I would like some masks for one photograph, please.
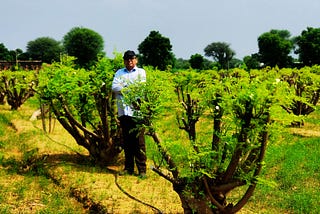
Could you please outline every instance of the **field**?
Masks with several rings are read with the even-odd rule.
[[[11,111],[9,105],[0,105],[0,213],[161,213],[179,213],[183,212],[178,196],[172,189],[171,184],[150,170],[148,170],[146,179],[140,179],[136,176],[117,176],[116,172],[123,168],[122,158],[116,163],[107,167],[93,166],[88,160],[86,151],[75,143],[73,139],[60,125],[56,120],[52,122],[53,131],[47,134],[43,132],[41,120],[30,121],[31,114],[38,108],[32,99],[16,111]],[[266,156],[262,179],[249,203],[239,213],[320,213],[319,203],[320,199],[320,158],[320,113],[319,109],[315,112],[310,114],[302,128],[287,128],[280,141],[269,145]],[[152,144],[151,139],[147,138],[147,151]],[[153,164],[149,154],[148,166]]]

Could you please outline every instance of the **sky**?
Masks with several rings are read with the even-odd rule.
[[[189,59],[191,55],[198,53],[204,56],[204,48],[214,42],[224,42],[229,44],[231,49],[236,52],[236,58],[241,59],[245,56],[258,52],[257,38],[262,34],[273,29],[288,30],[292,36],[297,36],[308,27],[320,28],[320,0],[314,0],[178,0],[1,0],[0,25],[0,41],[10,50],[21,49],[26,52],[27,43],[41,37],[49,37],[59,41],[74,27],[81,27],[88,28],[100,34],[104,40],[105,51],[108,57],[113,57],[113,52],[123,52],[129,49],[138,52],[137,47],[153,30],[157,31],[163,36],[169,38],[172,46],[172,51],[177,58]]]

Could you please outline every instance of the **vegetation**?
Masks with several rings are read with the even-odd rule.
[[[187,69],[191,66],[189,62],[195,63],[192,68],[211,69],[215,67],[219,69],[238,68],[257,69],[268,66],[274,67],[277,66],[281,68],[288,67],[299,67],[317,65],[319,61],[318,53],[320,52],[319,39],[319,28],[306,27],[308,28],[302,31],[300,35],[292,37],[288,30],[283,30],[273,29],[268,32],[262,33],[258,38],[257,43],[260,51],[244,57],[242,60],[234,58],[235,53],[227,42],[214,42],[208,45],[204,49],[204,56],[214,57],[212,62],[205,58],[203,65],[197,64],[200,59],[198,53],[191,55],[189,59],[176,59],[172,49],[172,45],[169,38],[163,36],[157,31],[152,31],[138,46],[140,58],[140,65],[149,65],[164,71],[169,67],[175,69]],[[96,62],[99,57],[105,55],[103,51],[104,42],[102,37],[96,32],[90,29],[81,27],[74,27],[62,38],[62,47],[66,53],[77,58],[76,63],[81,67],[88,69]],[[29,42],[28,46],[35,43],[35,51],[31,50],[23,53],[22,49],[8,50],[3,43],[0,43],[0,61],[17,62],[20,60],[40,59],[51,64],[51,60],[58,61],[57,57],[61,55],[61,47],[57,47],[59,42],[49,37],[41,37]],[[298,53],[298,58],[294,59],[290,53]]]
[[[320,28],[314,28],[308,27],[307,29],[302,31],[301,35],[296,38],[296,44],[299,48],[294,52],[299,55],[299,59],[302,63],[304,65],[309,66],[317,64],[319,65],[320,63],[320,51],[319,53],[320,47]]]
[[[200,54],[195,54],[191,56],[189,61],[191,68],[196,69],[200,69],[201,71],[204,67],[204,57]]]
[[[245,205],[252,194],[257,182],[257,177],[260,172],[272,121],[274,117],[271,110],[279,100],[274,73],[270,71],[270,75],[252,79],[239,71],[236,76],[220,76],[213,73],[193,75],[189,70],[184,76],[180,74],[174,74],[177,82],[176,90],[179,100],[183,107],[183,116],[178,118],[181,122],[180,128],[188,132],[189,144],[187,139],[180,138],[170,137],[173,141],[162,137],[158,132],[155,116],[159,109],[158,104],[162,100],[170,100],[170,98],[160,98],[168,94],[174,89],[159,94],[163,85],[167,91],[170,86],[164,85],[164,81],[159,81],[161,85],[157,86],[160,74],[156,74],[157,79],[149,79],[150,83],[144,88],[135,90],[131,88],[128,103],[132,103],[134,95],[140,97],[142,114],[145,119],[145,125],[149,128],[149,132],[159,149],[160,162],[157,162],[153,170],[173,184],[173,188],[179,196],[185,213],[195,212],[200,213],[233,213],[238,211]],[[201,119],[200,127],[210,124],[213,130],[196,138],[196,123]],[[231,203],[229,198],[233,190],[243,186],[247,190],[240,194],[238,198]],[[203,78],[210,77],[209,81]],[[166,115],[170,115],[169,111]]]
[[[230,47],[230,45],[224,42],[214,42],[210,44],[204,49],[204,51],[206,56],[211,57],[213,57],[214,61],[215,61],[219,63],[219,69],[229,69],[229,64],[235,55],[235,53]]]
[[[292,124],[299,126],[303,125],[303,121],[305,117],[316,110],[316,106],[320,99],[320,73],[319,66],[313,66],[312,68],[306,67],[299,69],[283,69],[280,71],[282,79],[288,82],[290,89],[294,95],[291,99],[293,101],[287,104],[282,104],[283,109],[285,109],[288,113],[296,115],[297,119]]]
[[[89,71],[82,68],[75,68],[72,58],[65,57],[61,63],[55,63],[51,65],[44,65],[39,74],[39,83],[38,92],[42,104],[46,104],[55,115],[57,119],[62,125],[74,138],[78,144],[84,147],[88,150],[91,157],[95,162],[104,163],[111,163],[118,154],[119,140],[119,135],[113,96],[111,91],[111,87],[114,71],[114,64],[111,64],[111,61],[104,58],[98,62],[93,70]]]
[[[173,187],[173,191],[178,196],[180,208],[178,212],[191,213],[234,213],[242,209],[250,200],[256,187],[261,185],[265,194],[270,194],[270,188],[278,187],[280,190],[275,197],[280,205],[271,207],[280,212],[295,212],[296,208],[304,212],[312,212],[317,209],[315,204],[319,196],[315,192],[288,197],[291,202],[285,200],[282,192],[298,189],[294,182],[289,180],[292,169],[306,162],[305,168],[313,172],[315,181],[310,181],[315,187],[318,182],[318,172],[316,166],[296,153],[295,148],[307,152],[314,151],[318,138],[307,139],[297,134],[306,127],[316,130],[319,125],[319,113],[318,106],[320,89],[319,78],[319,66],[296,68],[283,68],[292,65],[292,58],[288,56],[288,51],[294,46],[288,31],[272,30],[259,37],[259,54],[253,55],[248,61],[255,65],[256,60],[272,66],[259,70],[236,68],[230,69],[230,63],[241,64],[232,58],[234,54],[227,44],[230,53],[223,52],[218,67],[226,69],[196,71],[191,69],[202,56],[193,55],[189,70],[171,69],[169,60],[161,66],[146,67],[148,81],[139,85],[133,84],[123,92],[126,102],[140,109],[140,115],[144,120],[143,128],[148,136],[148,156],[153,163],[151,169]],[[103,204],[103,195],[99,194],[98,198],[90,197],[80,189],[83,183],[75,188],[66,182],[68,168],[58,168],[65,173],[66,177],[58,177],[57,169],[53,163],[68,161],[107,174],[114,176],[116,186],[124,193],[128,193],[118,184],[117,165],[121,159],[121,131],[118,127],[114,105],[114,98],[110,90],[110,86],[114,72],[121,64],[121,55],[117,54],[113,60],[98,56],[102,51],[97,51],[90,60],[62,56],[60,63],[44,64],[41,70],[33,72],[15,71],[1,71],[0,96],[5,110],[7,104],[14,110],[18,110],[24,102],[36,108],[49,108],[49,118],[52,112],[60,124],[80,148],[73,150],[78,156],[48,159],[51,155],[40,152],[39,145],[28,144],[29,139],[37,135],[42,142],[45,135],[36,125],[37,121],[26,135],[19,133],[20,129],[15,123],[16,117],[21,115],[20,110],[0,115],[0,133],[7,133],[0,141],[0,171],[4,170],[18,176],[36,176],[42,182],[50,181],[66,193],[57,197],[69,200],[68,194],[83,204],[90,212],[105,213],[110,212],[109,208]],[[171,48],[169,40],[153,30],[142,44],[148,52],[152,49],[149,43],[154,38],[162,39]],[[275,177],[262,167],[271,163],[274,167],[271,172],[276,171]],[[310,174],[298,170],[302,175],[294,178],[308,179]],[[271,59],[269,49],[271,44],[277,56]],[[155,211],[162,212],[153,205],[142,203]],[[24,200],[24,190],[14,193]],[[31,98],[37,91],[38,104]],[[46,121],[42,110],[42,128]],[[299,130],[289,125],[298,124]],[[27,185],[38,185],[27,180]],[[68,206],[60,212],[69,212]],[[10,210],[10,207],[4,206],[3,211]],[[80,33],[80,40],[87,37]],[[307,200],[314,194],[316,199]],[[10,138],[18,133],[19,138]],[[270,150],[269,159],[264,159]],[[41,200],[46,197],[35,195]],[[214,57],[214,51],[207,54]],[[281,182],[281,186],[271,181]],[[62,145],[70,147],[65,141]],[[290,142],[281,147],[283,142]],[[54,150],[47,148],[48,153]],[[17,139],[17,144],[11,142]],[[302,41],[300,37],[295,41]],[[260,205],[253,205],[254,209]],[[16,63],[18,54],[16,50]]]
[[[199,212],[214,213],[224,212],[233,213],[239,211],[247,203],[258,183],[268,142],[277,141],[281,133],[277,124],[284,125],[293,121],[283,109],[298,116],[297,109],[301,114],[304,108],[310,113],[315,111],[319,98],[319,66],[300,69],[289,69],[267,68],[263,70],[252,70],[248,72],[242,69],[222,70],[218,71],[212,70],[198,72],[188,70],[172,73],[147,68],[148,82],[130,85],[123,93],[126,102],[139,108],[147,133],[153,140],[158,150],[153,152],[155,156],[153,170],[161,176],[173,184],[173,189],[178,195],[185,213]],[[90,70],[75,67],[72,58],[66,57],[59,63],[44,66],[39,72],[35,89],[42,105],[47,105],[60,123],[74,139],[77,144],[85,148],[91,160],[102,165],[112,164],[118,159],[120,132],[115,115],[114,99],[110,90],[114,71],[121,59],[120,53],[114,60],[103,58]],[[174,125],[186,133],[185,137],[176,130],[169,136],[162,137],[163,130],[160,128],[165,118],[176,118],[176,123],[170,119],[170,127],[174,130]],[[27,76],[21,76],[19,72],[5,71],[1,74],[9,74],[17,80],[28,80]],[[19,89],[18,84],[12,84],[14,90]],[[9,99],[10,91],[4,91]],[[139,96],[139,103],[135,102]],[[237,197],[233,196],[237,191]]]
[[[36,60],[40,60],[45,63],[50,63],[60,61],[60,56],[63,52],[63,48],[59,42],[49,37],[41,37],[39,38],[38,38],[33,41],[29,41],[27,45],[27,53],[30,59]]]
[[[8,50],[3,43],[0,43],[0,61],[6,61],[17,62],[18,59],[22,59],[24,60],[28,59],[28,54],[23,52],[22,50],[18,48],[14,50]]]
[[[147,180],[141,180],[133,176],[116,177],[115,170],[120,170],[123,164],[123,155],[119,157],[119,162],[106,168],[93,165],[88,162],[88,153],[84,148],[76,144],[73,138],[59,123],[55,123],[53,131],[46,135],[42,130],[42,120],[30,121],[30,116],[39,104],[35,96],[27,101],[19,111],[11,111],[8,105],[0,106],[0,193],[0,213],[129,213],[133,212],[140,213],[153,213],[154,209],[137,201],[140,200],[165,212],[181,213],[181,206],[178,198],[172,190],[170,184],[149,170]],[[125,193],[135,197],[135,200],[130,199]]]
[[[12,58],[9,51],[2,42],[1,44],[0,42],[0,59],[2,60],[11,61],[12,59]]]
[[[259,54],[255,53],[257,54],[253,54],[250,56],[245,56],[243,59],[243,63],[245,64],[246,70],[257,69],[261,68],[260,64],[259,55]]]
[[[63,41],[63,45],[68,55],[76,57],[76,62],[80,67],[89,68],[97,62],[99,55],[104,55],[103,51],[104,47],[104,41],[101,35],[94,31],[90,29],[81,27],[74,27],[64,36]]]
[[[291,67],[293,60],[291,56],[289,54],[291,53],[293,46],[293,42],[291,38],[290,37],[291,35],[289,31],[285,30],[274,30],[274,29],[269,32],[264,33],[258,37],[258,41],[259,53],[261,62],[265,64],[265,66],[275,67],[276,66],[283,68],[284,67]]]
[[[175,59],[173,52],[172,54],[172,46],[170,43],[170,39],[161,35],[158,31],[151,31],[149,35],[139,44],[138,48],[140,56],[139,55],[139,60],[142,66],[143,65],[152,66],[161,70],[165,70],[169,66],[173,67]]]
[[[157,213],[158,211],[129,197],[119,189],[117,184],[128,194],[145,203],[152,205],[164,213],[183,213],[181,202],[169,183],[150,170],[147,172],[148,178],[144,181],[132,176],[118,177],[116,185],[113,171],[121,167],[122,163],[120,158],[118,163],[105,169],[88,164],[83,157],[88,153],[75,143],[73,139],[60,124],[56,123],[53,132],[47,135],[43,133],[41,120],[32,122],[28,118],[38,106],[35,96],[24,104],[19,111],[11,111],[8,105],[0,105],[0,202],[0,213],[87,213],[94,212],[94,205],[98,205],[110,213]],[[318,167],[319,163],[319,130],[320,112],[318,107],[305,121],[305,126],[301,128],[285,128],[281,139],[268,145],[265,161],[259,183],[253,195],[247,204],[239,213],[259,213],[263,214],[276,213],[320,213],[318,202],[320,200],[319,187],[320,180]],[[157,149],[151,139],[147,136],[147,144],[148,166],[154,163],[150,160],[156,156]],[[168,119],[160,123],[163,136],[170,136],[172,131],[180,135],[176,130],[166,128],[175,122],[175,118]],[[29,167],[27,159],[33,163],[33,167]]]
[[[4,71],[1,71],[0,76],[0,92],[3,104],[5,97],[7,102],[10,105],[12,110],[16,110],[31,97],[34,96],[37,83],[37,71],[25,71],[21,70],[12,72],[13,71],[8,70]]]

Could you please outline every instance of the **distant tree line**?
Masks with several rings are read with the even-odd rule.
[[[259,51],[243,58],[242,60],[235,58],[236,52],[231,49],[230,44],[219,41],[208,44],[204,49],[204,55],[197,53],[191,55],[189,59],[176,58],[172,50],[170,39],[164,36],[157,31],[151,31],[149,35],[138,45],[139,62],[141,66],[145,65],[154,67],[160,70],[173,69],[186,69],[191,68],[200,70],[216,68],[217,69],[227,69],[237,67],[241,67],[247,69],[255,69],[267,66],[273,67],[278,66],[279,68],[309,66],[320,64],[320,28],[315,28],[309,27],[305,30],[303,30],[299,36],[292,37],[288,30],[279,30],[273,29],[260,35],[257,40]],[[103,50],[104,44],[104,40],[100,34],[90,29],[82,27],[74,27],[63,37],[62,41],[57,41],[50,37],[41,37],[27,43],[26,52],[23,52],[22,49],[8,50],[3,43],[0,43],[0,61],[9,61],[16,62],[19,60],[41,60],[42,62],[49,63],[59,61],[62,55],[65,54],[76,57],[76,64],[81,67],[87,68],[94,64],[100,56],[106,56]],[[294,53],[299,58],[294,58]],[[213,61],[208,60],[212,57]]]

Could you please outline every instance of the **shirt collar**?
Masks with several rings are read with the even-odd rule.
[[[125,70],[127,72],[135,72],[137,69],[136,65],[132,70],[129,71],[126,67]]]

